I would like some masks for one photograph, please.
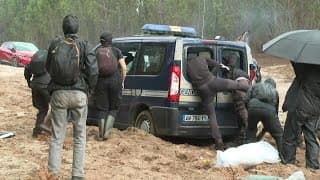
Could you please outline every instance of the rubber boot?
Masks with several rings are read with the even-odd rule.
[[[105,119],[101,118],[103,119],[99,119],[98,121],[99,131],[98,140],[103,140],[104,131],[105,125]]]
[[[103,138],[106,139],[107,139],[110,134],[112,127],[113,129],[114,120],[115,122],[115,117],[111,115],[108,115],[106,121],[104,125],[104,131]]]

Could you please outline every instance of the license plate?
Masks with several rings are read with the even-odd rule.
[[[206,115],[183,115],[183,121],[208,121],[208,116]]]

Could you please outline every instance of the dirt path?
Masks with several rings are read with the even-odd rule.
[[[280,176],[285,178],[297,170],[302,170],[308,179],[319,179],[320,175],[320,171],[315,171],[304,168],[304,151],[298,148],[298,164],[285,166],[281,164],[262,164],[246,170],[242,167],[230,168],[218,168],[214,167],[216,152],[212,150],[210,146],[198,146],[186,144],[175,144],[147,134],[142,131],[134,129],[130,129],[123,131],[113,129],[111,137],[107,142],[98,142],[94,139],[98,131],[97,127],[87,127],[86,164],[85,172],[87,180],[116,179],[189,179],[236,179],[251,174]],[[2,155],[0,158],[0,180],[5,179],[45,179],[46,173],[48,150],[48,137],[44,135],[37,139],[32,139],[31,135],[36,112],[31,103],[31,93],[24,80],[23,75],[23,69],[0,65],[0,115],[1,119],[0,124],[0,132],[6,131],[10,131],[16,134],[15,138],[4,139],[0,140],[0,152]],[[280,63],[276,60],[267,56],[261,55],[256,57],[263,67],[262,72],[264,78],[268,75],[273,76],[276,80],[282,103],[284,95],[293,77],[292,70],[288,62],[284,61]],[[67,139],[64,144],[63,154],[61,179],[70,179],[72,160],[72,129],[69,125]],[[266,134],[265,139],[274,145],[274,141]],[[280,111],[280,118],[283,123],[286,115]]]

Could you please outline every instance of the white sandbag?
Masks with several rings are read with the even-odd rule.
[[[301,171],[297,171],[291,175],[286,179],[288,180],[305,180],[305,177],[303,172]]]
[[[275,163],[280,162],[278,151],[271,145],[267,142],[263,141],[258,141],[260,142],[245,144],[234,148],[230,148],[223,152],[224,151],[217,151],[216,162],[216,166],[219,167],[226,167],[237,166],[242,165],[246,167],[256,165],[264,162],[269,163]]]

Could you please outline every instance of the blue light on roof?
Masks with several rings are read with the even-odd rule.
[[[142,27],[142,31],[145,33],[154,34],[164,34],[180,36],[187,37],[197,37],[197,34],[195,29],[191,27],[177,26],[164,25],[156,24],[146,24]]]

